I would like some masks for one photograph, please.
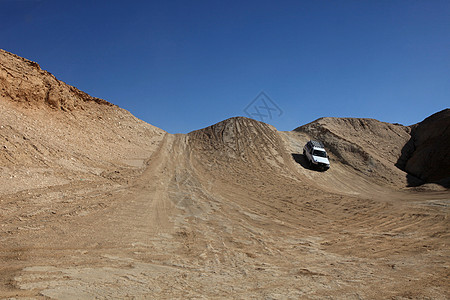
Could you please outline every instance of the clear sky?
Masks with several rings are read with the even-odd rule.
[[[392,1],[388,0],[364,1],[129,1],[0,0],[0,48],[37,62],[61,80],[97,97],[105,99],[127,110],[145,121],[172,133],[184,133],[210,125],[230,117],[251,115],[256,119],[262,119],[281,130],[290,130],[321,117],[365,117],[408,125],[415,123],[434,113],[450,106],[450,1]]]

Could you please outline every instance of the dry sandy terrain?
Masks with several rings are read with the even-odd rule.
[[[91,97],[57,80],[34,63],[0,50],[0,296],[5,298],[78,299],[141,299],[145,298],[244,299],[446,299],[450,298],[449,204],[450,196],[447,184],[449,175],[447,149],[433,146],[434,119],[440,128],[450,125],[448,110],[441,112],[420,126],[408,127],[366,119],[323,118],[289,132],[280,132],[269,125],[246,118],[232,118],[207,128],[184,135],[172,135],[137,119],[127,112],[103,100]],[[327,172],[317,172],[306,167],[301,147],[311,138],[323,139],[330,153],[331,167]],[[421,165],[430,160],[443,166],[437,178],[432,178]],[[439,136],[448,137],[448,129],[443,128]],[[425,157],[416,151],[433,152]]]

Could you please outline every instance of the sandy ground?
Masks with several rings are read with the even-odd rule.
[[[47,297],[59,299],[104,298],[255,298],[277,299],[322,298],[370,299],[377,298],[420,298],[445,299],[449,297],[449,251],[448,192],[427,192],[401,191],[380,187],[359,178],[345,165],[335,165],[326,173],[305,169],[291,157],[283,171],[273,172],[283,165],[254,166],[249,170],[209,160],[208,154],[199,149],[191,136],[166,134],[142,168],[132,175],[122,178],[126,185],[91,181],[33,189],[1,196],[1,279],[0,293],[5,297]]]
[[[291,132],[280,132],[269,125],[245,118],[234,118],[186,135],[172,135],[137,119],[127,112],[100,99],[93,98],[57,80],[31,62],[0,51],[0,212],[0,298],[20,299],[325,299],[450,299],[449,203],[450,191],[441,186],[430,184],[416,188],[406,187],[413,180],[395,165],[411,135],[408,128],[367,119],[322,119]],[[309,169],[302,154],[302,147],[310,137],[319,137],[328,143],[332,167],[324,173]]]

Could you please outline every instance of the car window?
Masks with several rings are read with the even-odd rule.
[[[327,157],[326,152],[321,150],[317,150],[317,149],[313,151],[313,155],[316,156],[323,157]]]

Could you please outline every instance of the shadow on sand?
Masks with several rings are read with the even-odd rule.
[[[324,170],[319,170],[312,167],[307,159],[303,154],[291,153],[292,156],[294,160],[304,168],[318,172],[324,172]]]
[[[409,141],[405,144],[401,150],[401,156],[400,156],[395,164],[396,167],[405,172],[407,172],[406,169],[406,165],[408,161],[411,157],[415,150],[414,139],[414,128],[413,128],[411,133],[411,137]],[[406,176],[407,182],[407,186],[410,187],[416,187],[421,185],[425,182],[421,180],[415,176],[409,173],[408,172]]]

